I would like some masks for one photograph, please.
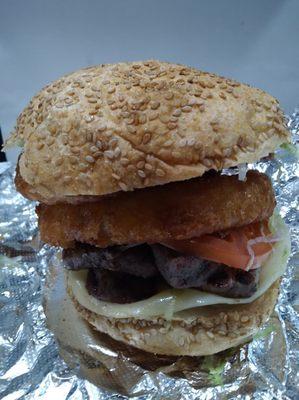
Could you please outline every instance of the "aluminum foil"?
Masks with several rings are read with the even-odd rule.
[[[279,150],[274,158],[258,164],[258,168],[272,177],[279,209],[291,229],[292,241],[292,252],[287,270],[282,280],[280,296],[274,312],[269,321],[250,343],[214,356],[202,357],[161,357],[148,354],[100,336],[95,337],[95,333],[82,321],[76,317],[68,303],[58,274],[55,280],[56,290],[48,319],[55,328],[56,340],[47,325],[42,303],[47,271],[57,250],[41,243],[38,234],[34,203],[28,201],[15,191],[13,180],[14,167],[8,163],[0,163],[0,398],[8,400],[17,399],[124,399],[128,396],[135,399],[299,399],[299,374],[298,370],[299,350],[299,301],[298,266],[299,262],[298,241],[299,236],[298,215],[299,180],[298,153],[293,146]],[[288,125],[295,142],[299,132],[299,109],[289,117]],[[84,342],[86,353],[73,350],[78,339]],[[63,338],[64,326],[68,323],[72,324],[72,335]],[[96,385],[81,377],[87,375]]]

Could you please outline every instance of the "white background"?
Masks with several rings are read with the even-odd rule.
[[[14,125],[17,116],[32,96],[47,83],[70,71],[92,64],[153,58],[183,63],[226,76],[260,87],[278,98],[286,112],[291,112],[299,102],[299,0],[197,0],[62,0],[0,0],[0,124],[5,138]],[[16,160],[16,151],[10,151],[8,155],[10,159]]]

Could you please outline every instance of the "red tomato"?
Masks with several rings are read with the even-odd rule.
[[[266,259],[272,250],[272,246],[271,233],[268,227],[268,222],[250,224],[243,227],[229,230],[220,235],[214,234],[208,234],[195,238],[183,240],[171,240],[162,244],[181,252],[201,257],[201,258],[224,264],[234,268],[246,270],[260,267],[261,263]]]

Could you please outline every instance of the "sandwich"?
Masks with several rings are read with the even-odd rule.
[[[126,344],[155,354],[201,356],[216,353],[248,341],[271,315],[278,296],[280,279],[286,267],[290,246],[288,229],[276,210],[275,194],[269,177],[255,169],[255,163],[272,155],[279,146],[290,140],[284,117],[276,99],[263,91],[238,82],[186,66],[156,61],[146,61],[92,66],[67,75],[43,88],[31,101],[18,118],[16,127],[6,145],[19,145],[23,148],[18,161],[15,182],[21,195],[37,202],[38,224],[42,241],[58,248],[61,265],[65,272],[65,285],[79,317],[96,330]]]

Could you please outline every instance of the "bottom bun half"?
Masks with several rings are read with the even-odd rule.
[[[189,310],[187,317],[180,317],[180,313],[170,321],[160,317],[155,317],[151,319],[125,318],[111,318],[97,314],[83,307],[75,298],[70,287],[66,288],[78,313],[85,320],[98,331],[105,333],[114,339],[148,352],[157,354],[179,356],[179,355],[198,356],[211,355],[241,344],[247,341],[258,331],[260,327],[271,315],[279,293],[279,278],[272,285],[263,295],[251,303],[234,305],[219,305],[207,306]]]

